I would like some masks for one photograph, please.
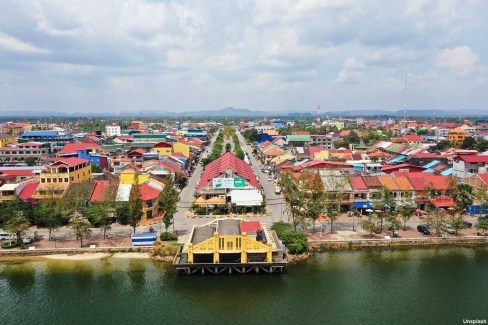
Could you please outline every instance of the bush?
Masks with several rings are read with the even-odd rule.
[[[1,248],[6,249],[14,248],[19,246],[21,245],[17,242],[9,242],[1,244]]]
[[[167,244],[164,243],[160,241],[156,241],[153,246],[153,255],[164,256],[169,256],[177,254],[178,248],[183,245],[174,242]]]
[[[308,240],[305,234],[300,232],[291,231],[284,234],[282,240],[283,240],[283,244],[287,247],[289,252],[294,255],[301,254],[307,251],[308,249]]]
[[[275,231],[277,235],[280,239],[283,239],[283,236],[284,234],[292,231],[292,225],[283,221],[273,223],[270,229]]]
[[[162,232],[160,236],[161,241],[174,241],[178,240],[178,236],[175,234],[168,232]]]

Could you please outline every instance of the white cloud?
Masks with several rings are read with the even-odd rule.
[[[138,107],[224,107],[229,105],[265,108],[295,108],[302,103],[309,108],[322,99],[332,107],[353,104],[385,107],[384,97],[396,98],[406,72],[412,79],[412,94],[416,84],[425,90],[425,98],[415,97],[427,104],[434,101],[433,94],[451,95],[449,88],[465,82],[476,82],[479,87],[488,86],[486,78],[479,78],[486,64],[488,49],[483,37],[488,26],[484,13],[488,12],[488,2],[479,0],[425,0],[366,2],[354,0],[278,0],[223,1],[86,0],[82,1],[35,0],[29,1],[3,0],[0,15],[0,78],[11,87],[8,95],[0,91],[0,101],[13,107],[32,106],[41,101],[52,108],[61,107],[67,103],[74,109],[84,108],[86,94],[93,93],[93,98],[104,98],[103,104],[111,107],[136,103]],[[45,95],[58,88],[60,84],[69,84],[70,89],[62,96],[63,100]],[[478,94],[477,101],[488,106],[488,99]],[[364,97],[349,96],[352,88]],[[428,93],[434,87],[446,87],[440,91]],[[446,82],[433,84],[441,77]],[[105,108],[89,106],[93,111]]]
[[[446,68],[451,70],[460,76],[466,76],[470,74],[475,71],[477,62],[479,61],[479,56],[473,52],[471,48],[467,46],[459,46],[461,47],[450,48],[444,49],[439,55],[437,61],[437,65],[442,68]]]
[[[3,48],[7,50],[19,53],[34,54],[45,54],[50,52],[45,49],[32,45],[0,32],[0,48]]]

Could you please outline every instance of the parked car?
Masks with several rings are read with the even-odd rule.
[[[454,234],[457,232],[450,226],[452,225],[447,224],[443,224],[441,227],[442,230],[450,234]]]
[[[14,240],[16,238],[15,234],[4,232],[0,232],[0,240]]]
[[[273,179],[272,175],[271,177],[270,175],[267,180],[270,181],[274,180]]]
[[[33,240],[32,237],[28,236],[26,236],[22,238],[22,241],[24,244],[28,244],[32,243]]]
[[[277,186],[276,188],[275,186],[275,194],[280,194],[281,192],[281,187]]]
[[[463,221],[463,225],[464,224],[466,228],[472,228],[473,224],[472,226],[472,223],[465,221]]]
[[[422,225],[418,225],[417,228],[418,231],[425,235],[430,235],[430,231],[429,226],[428,224],[424,224]]]

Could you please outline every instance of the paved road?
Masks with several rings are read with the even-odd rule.
[[[262,172],[263,165],[252,155],[252,150],[251,146],[247,144],[244,138],[240,132],[236,130],[236,133],[241,143],[241,147],[249,157],[252,167],[256,174],[259,178],[260,183],[263,188],[263,193],[266,197],[265,199],[270,215],[265,218],[267,223],[274,222],[282,220],[288,220],[288,217],[283,198],[279,195],[275,194],[275,185],[272,181],[268,181],[269,175]]]
[[[204,220],[194,219],[188,218],[188,213],[191,207],[194,200],[195,191],[203,172],[203,168],[200,162],[202,158],[206,157],[211,151],[217,136],[214,136],[209,144],[201,155],[201,158],[192,175],[184,188],[180,193],[180,199],[177,205],[177,212],[174,217],[174,227],[178,232],[185,231],[191,228],[195,224],[201,224],[209,220]]]

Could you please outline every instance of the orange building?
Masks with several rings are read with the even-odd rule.
[[[459,128],[456,128],[449,130],[448,135],[448,140],[451,142],[455,143],[462,144],[466,138],[467,138],[468,134],[466,131],[461,128],[457,127]]]

